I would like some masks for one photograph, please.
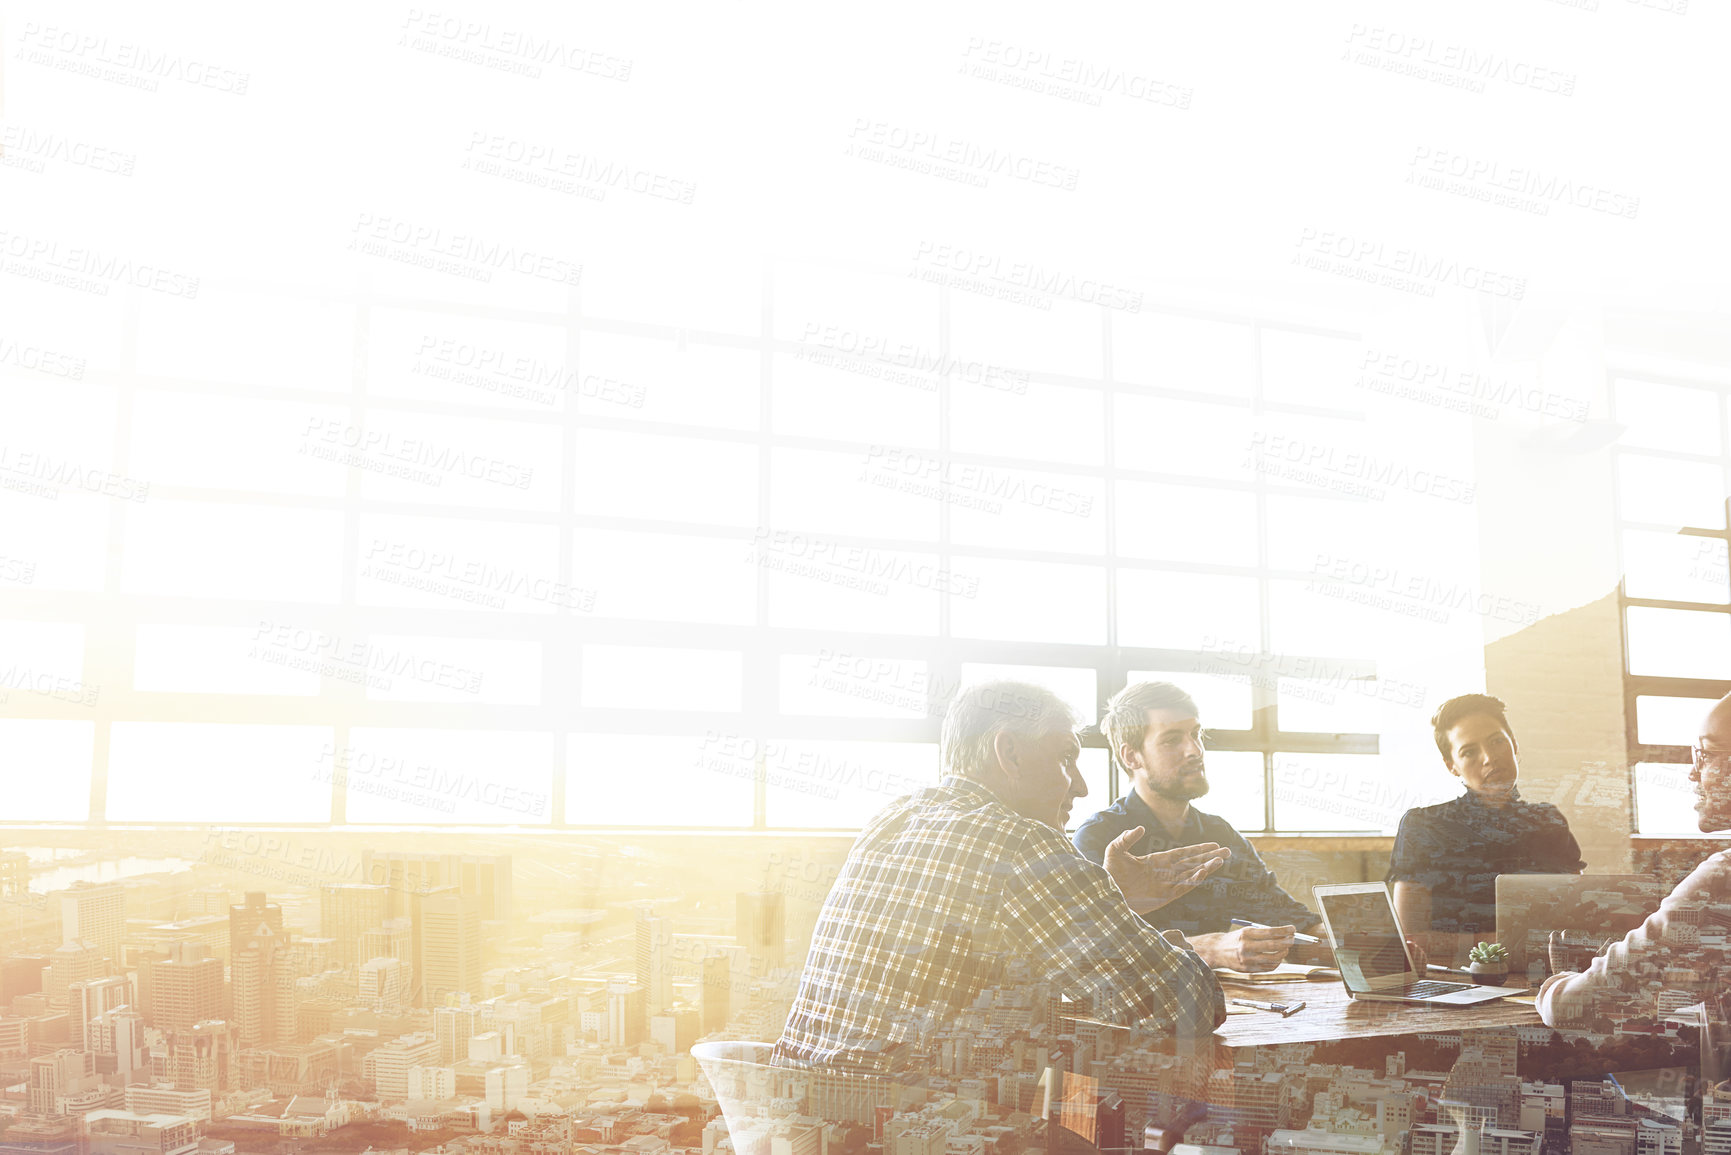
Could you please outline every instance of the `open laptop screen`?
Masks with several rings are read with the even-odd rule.
[[[1336,964],[1349,988],[1363,989],[1385,985],[1412,972],[1405,946],[1386,889],[1378,889],[1348,893],[1319,893],[1318,898],[1324,906],[1334,943]]]

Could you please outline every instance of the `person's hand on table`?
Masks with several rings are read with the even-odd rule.
[[[1294,941],[1295,926],[1287,925],[1276,927],[1241,927],[1229,932],[1187,936],[1191,946],[1209,966],[1251,972],[1272,970],[1283,962]]]
[[[1212,842],[1138,856],[1130,850],[1142,836],[1145,828],[1138,825],[1115,838],[1105,849],[1104,867],[1133,910],[1139,914],[1148,913],[1187,893],[1205,880],[1230,858],[1231,851]]]

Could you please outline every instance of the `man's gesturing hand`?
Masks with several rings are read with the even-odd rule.
[[[1140,914],[1157,909],[1195,888],[1223,864],[1232,855],[1230,850],[1213,843],[1199,844],[1141,856],[1134,855],[1130,849],[1143,835],[1145,827],[1137,826],[1116,837],[1105,849],[1104,867],[1133,910]]]

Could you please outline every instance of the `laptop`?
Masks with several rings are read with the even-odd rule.
[[[1427,978],[1414,967],[1385,882],[1323,885],[1313,888],[1333,945],[1335,964],[1352,999],[1410,1002],[1443,1005],[1473,1005],[1510,995],[1529,993],[1523,988],[1486,986]]]
[[[1541,979],[1549,972],[1547,943],[1551,931],[1566,932],[1590,950],[1641,925],[1671,891],[1671,885],[1651,875],[1503,874],[1496,878],[1496,937],[1509,953],[1510,974]]]

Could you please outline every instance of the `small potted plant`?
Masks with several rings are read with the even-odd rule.
[[[1507,949],[1499,943],[1480,942],[1469,951],[1469,971],[1475,984],[1499,986],[1506,982],[1510,970]]]

